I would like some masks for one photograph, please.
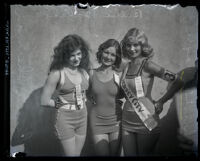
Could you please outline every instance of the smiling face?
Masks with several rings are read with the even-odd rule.
[[[128,39],[128,40],[126,44],[125,48],[127,52],[127,54],[129,58],[135,58],[141,55],[142,51],[142,48],[140,43],[136,40],[131,37],[129,38]]]
[[[70,54],[70,56],[67,61],[69,66],[69,67],[74,68],[78,67],[80,65],[82,57],[82,53],[80,49],[78,49],[74,51]]]
[[[102,52],[102,54],[101,61],[103,65],[107,66],[111,66],[115,64],[113,63],[115,63],[117,54],[116,53],[116,48],[114,47],[110,47],[106,49]]]

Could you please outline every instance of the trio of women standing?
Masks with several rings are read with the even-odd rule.
[[[43,89],[41,100],[41,106],[55,107],[55,132],[63,147],[65,156],[80,156],[81,151],[85,142],[87,125],[87,116],[89,115],[89,121],[92,132],[96,155],[99,156],[120,156],[121,139],[125,156],[153,155],[153,150],[158,140],[160,131],[159,119],[159,115],[162,111],[164,103],[169,99],[182,87],[183,83],[176,75],[151,61],[153,54],[153,50],[149,44],[146,35],[135,27],[129,30],[120,44],[117,40],[111,39],[104,42],[100,45],[96,54],[98,62],[102,65],[96,69],[89,69],[89,54],[90,50],[88,45],[79,35],[69,35],[63,38],[54,51],[54,58],[51,64],[49,74]],[[167,81],[174,82],[170,89],[158,101],[154,101],[151,96],[151,92],[153,84],[154,76],[156,76]],[[129,60],[125,68],[120,72],[119,67],[123,56]],[[93,107],[89,114],[86,108],[86,100],[92,101]],[[126,99],[122,111],[122,104],[121,97]]]

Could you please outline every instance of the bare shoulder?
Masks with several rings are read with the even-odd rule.
[[[150,68],[158,64],[155,63],[151,60],[147,60],[145,64],[146,69],[147,68]]]
[[[151,60],[147,60],[144,66],[144,70],[150,72],[156,72],[161,70],[163,68]]]
[[[123,71],[120,69],[115,69],[114,72],[119,78],[121,78]]]
[[[58,70],[54,70],[50,72],[48,76],[48,82],[54,83],[55,81],[57,83],[59,81],[60,77],[60,71]]]
[[[115,71],[116,75],[117,74],[120,78],[123,72],[121,71]]]
[[[84,69],[80,69],[80,70],[84,77],[88,80],[89,78],[89,72],[88,72]]]
[[[89,70],[89,76],[92,77],[95,71],[96,73],[98,70],[98,68],[92,68],[90,69]]]

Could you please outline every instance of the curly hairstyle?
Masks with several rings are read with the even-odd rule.
[[[126,34],[122,40],[120,44],[121,45],[122,53],[125,58],[128,58],[126,47],[127,43],[132,39],[136,40],[141,46],[142,50],[142,55],[145,57],[152,57],[154,54],[153,49],[148,43],[148,39],[146,35],[145,36],[144,32],[136,28],[131,28]]]
[[[82,58],[80,63],[79,68],[83,68],[84,69],[88,72],[89,64],[89,53],[90,49],[89,46],[85,40],[84,40],[79,36],[75,34],[71,34],[73,35],[68,35],[64,37],[54,49],[54,53],[52,62],[50,66],[50,71],[55,70],[59,70],[63,68],[66,62],[66,59],[69,60],[71,53],[78,49],[80,49],[82,53]]]
[[[104,42],[100,45],[99,46],[98,50],[96,54],[97,59],[99,63],[103,63],[101,62],[102,54],[104,51],[104,50],[109,48],[110,47],[115,47],[116,51],[116,60],[114,64],[115,67],[118,68],[119,68],[119,67],[121,63],[121,49],[120,45],[118,41],[114,39],[108,39],[108,40]]]

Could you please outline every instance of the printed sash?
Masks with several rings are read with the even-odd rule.
[[[145,107],[145,106],[142,102],[142,101],[138,99],[135,95],[127,86],[125,79],[124,79],[128,69],[128,65],[125,69],[122,77],[121,86],[126,96],[126,97],[131,104],[134,109],[136,113],[144,124],[148,129],[150,131],[154,129],[158,124],[156,120],[154,118],[152,112],[151,114],[147,107]]]

